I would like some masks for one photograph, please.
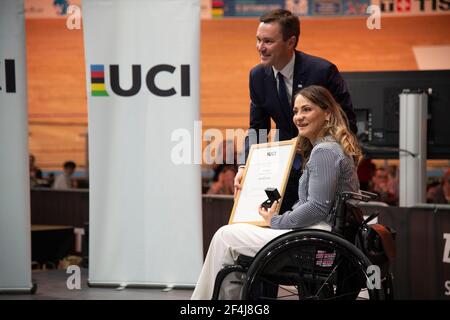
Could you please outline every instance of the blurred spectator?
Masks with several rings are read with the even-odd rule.
[[[40,181],[42,180],[42,172],[40,168],[36,166],[36,159],[34,155],[33,154],[29,154],[29,169],[30,183],[30,187],[36,187],[40,185]]]
[[[384,202],[390,205],[397,205],[398,201],[398,197],[390,190],[388,172],[383,168],[377,168],[374,175],[372,178],[370,186],[369,191],[379,194],[379,201]]]
[[[226,165],[218,175],[218,180],[213,183],[207,193],[208,194],[234,195],[234,179],[236,172],[235,166],[231,165]]]
[[[387,171],[388,173],[388,183],[387,181],[388,187],[388,192],[393,195],[397,203],[399,196],[399,185],[398,170],[397,166],[393,165],[392,165],[390,166],[389,166]]]
[[[234,143],[224,140],[222,144],[221,148],[217,148],[216,152],[217,156],[215,161],[213,164],[212,169],[214,170],[214,174],[213,181],[215,182],[219,180],[219,175],[223,170],[226,167],[230,166],[234,166],[235,171],[237,171],[237,153],[235,148]]]
[[[360,183],[360,189],[363,190],[368,191],[370,182],[374,174],[376,167],[372,160],[368,158],[363,158],[363,159],[360,163],[357,169],[358,178]]]
[[[54,181],[55,183],[55,174],[52,172],[51,171],[48,175],[47,180],[47,185],[49,188],[53,187]]]
[[[72,176],[75,171],[76,167],[76,163],[72,161],[68,161],[63,164],[63,173],[57,176],[55,180],[53,185],[53,189],[63,190],[68,189],[76,188],[76,181],[72,179]]]
[[[450,169],[448,169],[445,173],[439,185],[432,187],[427,191],[427,202],[432,203],[446,204],[450,204]]]

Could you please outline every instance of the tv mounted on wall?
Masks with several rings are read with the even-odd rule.
[[[404,89],[419,90],[429,93],[428,99],[427,146],[427,159],[450,159],[450,70],[438,70],[434,71],[398,71],[376,72],[341,72],[349,89],[357,119],[358,137],[367,156],[380,159],[391,159],[398,158],[399,136],[399,95]]]

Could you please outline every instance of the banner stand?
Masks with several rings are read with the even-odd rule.
[[[26,74],[25,35],[24,0],[6,0],[1,2],[0,19],[0,144],[2,149],[0,157],[0,293],[36,293],[37,284],[32,284],[31,273],[31,231],[30,204],[28,136],[28,116]]]
[[[200,119],[199,77],[200,43],[200,0],[83,0],[83,25],[87,83],[90,192],[89,201],[89,286],[178,288],[194,288],[201,270],[203,261],[202,234],[201,169],[199,163],[178,163],[174,157],[174,150],[180,142],[187,141],[184,151],[195,158],[200,154],[201,136],[195,135],[195,125]]]

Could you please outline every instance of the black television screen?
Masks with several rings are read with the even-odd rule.
[[[372,158],[389,159],[398,158],[399,136],[399,95],[404,89],[417,90],[422,90],[429,93],[428,99],[427,146],[427,159],[450,159],[450,70],[437,70],[435,71],[399,71],[377,72],[341,72],[346,82],[350,92],[357,119],[358,137],[366,154]]]

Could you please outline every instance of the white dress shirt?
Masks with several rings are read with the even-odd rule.
[[[277,82],[277,88],[279,87],[278,84],[278,80],[277,75],[279,71],[282,75],[283,75],[285,83],[287,93],[287,97],[290,104],[292,105],[292,101],[293,83],[293,76],[295,60],[295,53],[294,53],[289,61],[282,70],[278,70],[274,67],[272,66],[275,78]]]

